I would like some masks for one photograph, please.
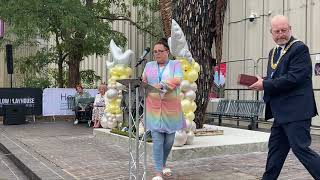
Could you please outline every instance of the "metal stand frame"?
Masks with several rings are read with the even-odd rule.
[[[129,97],[129,155],[129,180],[147,180],[147,160],[146,137],[146,130],[145,105],[147,92],[159,92],[161,91],[137,79],[124,79],[122,80],[118,80],[118,82],[128,87]],[[143,136],[139,139],[139,130],[140,118],[143,118],[144,132]],[[132,110],[133,110],[132,103],[132,93],[135,89],[135,102],[136,113],[134,118]],[[143,113],[140,117],[139,112],[139,108],[143,106]],[[140,94],[141,90],[144,98],[140,98]],[[135,133],[133,132],[135,127]]]

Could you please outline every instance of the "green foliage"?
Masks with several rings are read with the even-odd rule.
[[[81,83],[82,84],[84,88],[97,88],[97,85],[96,85],[99,80],[101,80],[101,77],[96,75],[95,72],[96,71],[90,70],[82,70],[84,71],[80,71]]]
[[[23,86],[29,88],[39,88],[43,89],[47,88],[51,86],[51,83],[49,79],[45,77],[30,77],[26,79],[25,79],[23,83]]]
[[[11,27],[7,29],[6,37],[0,41],[0,46],[4,43],[10,42],[16,47],[21,45],[34,46],[50,45],[50,49],[47,48],[48,56],[53,57],[43,61],[43,64],[37,62],[32,68],[38,69],[47,64],[47,60],[53,63],[60,64],[57,75],[60,87],[64,82],[64,73],[61,64],[76,67],[71,65],[77,64],[84,59],[83,57],[95,54],[102,55],[109,52],[109,43],[112,38],[117,44],[124,47],[126,42],[126,38],[123,33],[118,32],[112,29],[112,23],[116,20],[121,20],[128,21],[142,30],[154,33],[161,29],[155,30],[151,29],[161,24],[155,20],[152,11],[158,8],[157,1],[133,0],[132,4],[138,7],[139,13],[136,22],[131,20],[131,9],[126,0],[54,0],[0,0],[0,17]],[[20,73],[27,73],[22,65]],[[70,57],[76,58],[69,62]],[[151,11],[146,11],[145,8],[150,8]],[[41,61],[43,58],[38,57],[37,60]],[[78,70],[70,72],[79,72],[79,68]]]
[[[49,64],[53,62],[55,58],[53,54],[49,53],[44,49],[41,49],[33,55],[27,57],[23,57],[19,58],[15,61],[15,71],[16,71],[21,75],[17,77],[22,81],[22,86],[27,87],[47,88],[51,86],[51,82],[49,77],[48,79],[48,74]]]
[[[48,69],[48,74],[47,74],[50,79],[52,79],[52,87],[58,87],[59,82],[58,77],[58,69],[56,68],[52,68]],[[68,78],[67,74],[68,74],[66,70],[65,69],[67,68],[64,68],[62,72],[62,81],[63,87],[67,87],[67,78]]]
[[[129,133],[125,131],[122,131],[116,128],[114,128],[109,132],[123,136],[129,137]],[[145,140],[150,143],[152,142],[152,138],[149,138],[149,137]],[[133,134],[132,138],[135,138],[134,133],[136,132],[133,132]]]

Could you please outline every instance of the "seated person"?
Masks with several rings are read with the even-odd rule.
[[[82,101],[82,99],[89,98],[91,98],[91,96],[88,92],[84,91],[82,85],[80,85],[80,84],[76,86],[76,90],[77,92],[75,95],[75,114],[76,118],[74,122],[75,126],[77,123],[78,125],[79,119],[80,121],[82,116],[85,120],[89,120],[90,121],[92,114],[92,108],[88,102]]]
[[[95,96],[95,100],[93,105],[93,109],[92,120],[94,124],[93,127],[96,128],[100,128],[101,126],[100,122],[105,110],[106,95],[105,95],[107,88],[108,87],[104,84],[102,84],[98,87],[98,91],[99,93]]]

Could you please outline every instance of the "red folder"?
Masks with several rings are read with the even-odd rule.
[[[238,84],[247,86],[251,86],[253,84],[258,81],[258,78],[255,76],[243,74],[239,74],[238,77]]]

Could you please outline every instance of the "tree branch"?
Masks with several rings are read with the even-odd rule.
[[[124,16],[118,16],[102,17],[100,16],[97,18],[102,19],[103,19],[111,21],[117,21],[115,20],[122,21],[127,21],[132,25],[133,25],[137,28],[145,32],[146,32],[154,37],[158,37],[159,35],[160,34],[155,34],[149,30],[145,28],[144,28],[136,22],[135,22],[129,18]]]
[[[70,54],[68,53],[64,54],[62,57],[63,61],[65,61],[66,57]]]

